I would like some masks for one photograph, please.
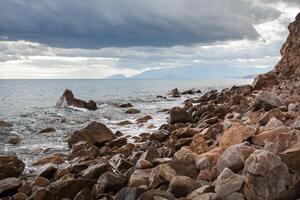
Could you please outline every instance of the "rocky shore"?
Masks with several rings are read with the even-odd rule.
[[[20,200],[27,199],[41,200],[70,199],[82,200],[105,199],[128,200],[160,200],[165,199],[172,200],[176,199],[189,200],[212,200],[216,199],[229,200],[264,200],[295,199],[300,198],[300,41],[300,13],[289,26],[290,35],[281,50],[282,57],[272,72],[258,76],[251,85],[237,86],[220,91],[213,90],[204,94],[199,98],[187,99],[182,107],[174,107],[168,111],[169,121],[151,133],[143,133],[132,142],[119,132],[114,133],[104,124],[97,122],[93,122],[70,135],[67,141],[70,148],[68,155],[62,154],[54,154],[41,159],[34,164],[44,166],[38,175],[32,180],[22,174],[25,166],[21,159],[15,156],[0,155],[0,198]],[[73,105],[93,110],[98,108],[92,101],[86,102],[75,99],[71,91],[66,90],[57,106]],[[124,104],[119,107],[128,108],[128,114],[139,112],[133,108],[131,104]],[[169,94],[176,97],[183,94],[176,88]],[[138,119],[139,124],[149,120],[151,116]],[[1,127],[13,125],[7,122],[1,121]],[[200,91],[189,90],[182,93],[193,94]]]

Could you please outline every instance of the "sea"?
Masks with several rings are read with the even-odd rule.
[[[33,173],[39,169],[31,164],[40,158],[55,153],[66,153],[69,149],[66,140],[74,131],[83,128],[91,122],[96,121],[106,124],[113,132],[120,131],[129,138],[146,132],[150,133],[154,131],[167,121],[168,114],[165,112],[158,112],[164,109],[169,109],[175,106],[182,106],[184,101],[189,98],[196,98],[200,96],[207,91],[214,89],[220,90],[237,85],[250,84],[253,79],[226,79],[222,80],[0,80],[0,119],[13,123],[13,127],[7,128],[0,128],[0,154],[14,154],[20,157],[26,163],[26,172]],[[56,109],[55,104],[63,93],[65,89],[69,89],[73,91],[75,97],[84,100],[92,100],[96,101],[98,108],[95,112],[71,107],[64,109]],[[179,98],[169,97],[168,92],[174,88],[178,88],[181,91],[192,89],[201,90],[202,94],[188,95],[183,95]],[[138,114],[125,114],[126,109],[116,106],[125,103],[130,103],[136,108],[142,112]],[[142,126],[135,122],[136,119],[146,115],[152,115],[152,119]],[[8,137],[18,135],[21,139],[20,145],[12,145],[7,142]],[[41,134],[39,131],[49,127],[56,128],[55,132]],[[117,123],[125,120],[131,121],[133,123],[125,126],[118,126]],[[168,98],[158,98],[159,94]],[[63,118],[66,123],[61,123]]]

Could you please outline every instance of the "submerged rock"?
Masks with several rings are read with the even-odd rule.
[[[72,134],[68,140],[68,144],[70,148],[73,144],[74,144],[81,141],[85,141],[89,144],[99,146],[101,146],[106,143],[106,142],[111,141],[116,138],[116,137],[110,129],[105,125],[101,123],[96,122],[92,122],[86,127],[80,130],[76,131]]]
[[[0,119],[0,128],[4,128],[11,127],[14,126],[10,123]]]
[[[63,94],[58,101],[55,107],[58,108],[65,108],[68,106],[72,106],[80,108],[84,108],[90,110],[95,110],[97,109],[97,105],[94,101],[90,100],[88,102],[78,99],[75,98],[72,91],[68,89],[66,89]]]
[[[19,177],[22,173],[24,171],[25,165],[17,156],[11,156],[1,155],[0,158],[0,179],[3,179],[11,177]]]
[[[38,132],[40,133],[44,133],[55,132],[56,130],[54,128],[50,127],[43,129],[40,131]]]
[[[124,112],[127,114],[137,114],[141,112],[140,110],[133,108],[131,108],[127,110]]]

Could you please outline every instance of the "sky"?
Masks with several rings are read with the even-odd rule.
[[[164,0],[153,0],[149,1],[133,0],[91,0],[87,1],[77,0],[0,0],[0,79],[30,79],[103,78],[117,74],[122,74],[128,77],[150,70],[189,67],[199,67],[211,64],[240,67],[267,67],[274,66],[280,58],[279,51],[288,34],[287,26],[300,11],[300,0]]]

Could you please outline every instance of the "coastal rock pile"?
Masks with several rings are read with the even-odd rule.
[[[172,108],[169,113],[169,121],[151,134],[141,134],[137,143],[128,142],[124,136],[113,134],[110,129],[101,123],[93,122],[85,128],[71,134],[69,138],[69,145],[71,150],[67,158],[61,157],[64,163],[57,165],[46,166],[35,180],[24,180],[17,178],[25,167],[19,162],[15,162],[15,158],[8,162],[1,162],[0,156],[0,171],[8,172],[2,174],[0,185],[0,197],[17,196],[22,199],[88,199],[145,200],[163,199],[212,200],[220,199],[229,200],[245,199],[250,200],[265,200],[296,199],[300,197],[300,100],[299,80],[295,78],[283,78],[290,74],[297,75],[300,66],[291,56],[300,54],[291,52],[294,48],[299,47],[300,14],[290,26],[291,33],[284,47],[283,53],[285,57],[276,68],[276,72],[263,75],[254,82],[254,87],[249,85],[229,88],[219,91],[213,90],[206,93],[197,99],[188,99],[184,106]],[[274,76],[281,80],[276,83],[265,77]]]

